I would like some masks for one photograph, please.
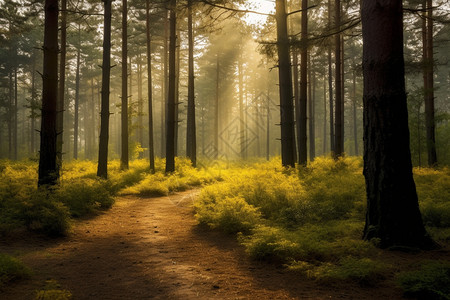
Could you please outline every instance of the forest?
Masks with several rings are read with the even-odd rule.
[[[0,211],[0,299],[10,299],[450,299],[450,3],[445,0],[141,0],[0,0]]]

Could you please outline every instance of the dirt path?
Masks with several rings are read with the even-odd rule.
[[[75,299],[281,299],[397,299],[401,297],[399,291],[390,287],[360,288],[352,284],[335,286],[325,286],[286,271],[282,268],[266,263],[253,261],[246,256],[243,248],[239,246],[233,237],[198,227],[190,205],[198,191],[189,191],[165,197],[157,198],[148,198],[125,197],[119,198],[112,209],[90,220],[77,221],[72,234],[66,238],[58,240],[44,240],[26,235],[0,242],[0,251],[20,256],[35,272],[32,279],[13,284],[0,293],[0,299],[34,299],[36,291],[44,286],[46,280],[52,279],[60,283],[63,288],[71,291]]]

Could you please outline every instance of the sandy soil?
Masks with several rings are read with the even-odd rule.
[[[62,239],[46,239],[25,234],[0,241],[0,251],[20,256],[24,262],[35,271],[31,279],[11,284],[0,292],[0,299],[34,299],[37,290],[42,289],[48,279],[56,280],[63,288],[71,291],[75,299],[283,299],[400,299],[402,294],[399,289],[386,283],[376,288],[360,287],[352,283],[335,285],[325,285],[286,271],[283,267],[263,262],[256,262],[247,257],[243,249],[233,237],[197,226],[190,203],[199,191],[189,191],[165,197],[152,198],[120,197],[112,209],[90,219],[76,221],[72,234]]]

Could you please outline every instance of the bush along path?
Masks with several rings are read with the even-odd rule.
[[[3,239],[0,244],[0,252],[19,255],[23,262],[32,269],[31,279],[11,283],[1,289],[0,295],[2,299],[35,299],[36,295],[52,297],[58,295],[66,299],[157,299],[324,299],[337,297],[347,299],[393,299],[401,297],[401,291],[391,286],[380,286],[376,288],[360,288],[352,284],[326,285],[304,278],[277,265],[251,260],[237,243],[234,237],[198,226],[193,214],[191,204],[198,191],[189,191],[165,197],[151,198],[122,197],[117,199],[116,205],[109,211],[93,219],[75,221],[73,231],[68,237],[55,240],[26,236]]]

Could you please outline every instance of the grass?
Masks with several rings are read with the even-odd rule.
[[[13,281],[29,278],[31,274],[31,270],[27,267],[18,259],[8,255],[0,253],[0,288],[6,284]]]
[[[353,281],[365,286],[372,285],[387,277],[395,268],[381,258],[381,250],[377,249],[372,243],[361,240],[366,207],[364,178],[362,174],[362,158],[349,157],[336,160],[325,157],[319,157],[307,167],[299,167],[295,169],[282,169],[279,159],[247,165],[245,169],[233,165],[221,175],[223,180],[204,188],[194,204],[197,220],[201,223],[228,233],[237,233],[239,242],[245,247],[247,253],[254,259],[272,261],[284,264],[291,270],[301,273],[316,280],[331,282],[336,281]],[[450,173],[448,168],[437,169],[414,169],[415,178],[424,222],[435,240],[444,241],[450,240]]]
[[[415,271],[402,272],[397,275],[398,282],[403,289],[405,296],[420,299],[450,299],[450,262],[446,261],[427,261],[421,263]]]
[[[156,160],[156,174],[150,174],[148,160],[132,160],[128,170],[120,170],[120,161],[110,161],[108,168],[108,180],[101,179],[96,176],[97,166],[95,162],[87,161],[73,161],[65,163],[61,172],[60,185],[51,190],[38,190],[37,185],[37,162],[29,161],[14,162],[5,160],[0,162],[0,235],[8,234],[19,228],[25,227],[32,231],[51,236],[63,236],[69,233],[72,219],[94,214],[99,211],[110,208],[114,203],[115,195],[164,196],[171,192],[181,191],[197,187],[220,180],[220,175],[223,165],[220,163],[211,168],[193,168],[189,160],[185,158],[176,158],[177,169],[173,174],[165,175],[164,170],[165,161],[161,159]]]
[[[38,300],[68,300],[72,299],[72,293],[69,291],[61,288],[60,284],[55,280],[47,280],[44,288],[40,290],[36,291],[36,295],[35,299]]]
[[[121,171],[118,160],[109,164],[109,180],[97,179],[95,163],[86,161],[71,162],[64,165],[60,186],[51,192],[37,190],[37,163],[0,161],[0,234],[5,234],[21,227],[53,236],[64,235],[69,232],[72,219],[112,207],[115,195],[162,196],[174,192],[203,186],[202,191],[194,203],[195,215],[199,223],[237,236],[249,255],[255,259],[279,262],[294,270],[314,279],[329,282],[350,280],[362,285],[372,285],[385,277],[396,268],[382,261],[380,251],[373,244],[361,240],[366,206],[364,181],[361,158],[349,157],[336,160],[326,157],[320,157],[306,167],[283,169],[279,157],[268,162],[259,160],[231,162],[215,162],[207,167],[192,168],[188,159],[177,158],[175,173],[164,175],[164,160],[156,159],[156,173],[149,172],[148,162],[144,160],[133,160],[129,170]],[[439,169],[415,168],[414,172],[420,207],[427,229],[436,241],[446,243],[450,240],[450,168],[444,167]]]

